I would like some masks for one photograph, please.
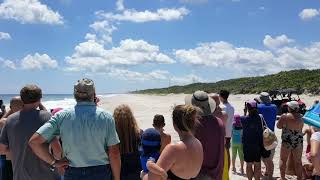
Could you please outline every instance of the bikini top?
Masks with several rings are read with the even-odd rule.
[[[187,179],[183,179],[179,177],[174,174],[173,174],[171,170],[170,169],[167,173],[168,177],[169,180],[185,180]]]

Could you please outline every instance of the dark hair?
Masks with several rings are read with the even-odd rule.
[[[36,85],[26,85],[21,89],[20,94],[21,100],[22,100],[24,104],[30,104],[34,103],[38,101],[42,98],[42,90]]]
[[[4,105],[3,104],[3,100],[0,100],[0,106]]]
[[[222,90],[219,92],[219,96],[226,100],[228,99],[230,92],[226,90]]]
[[[153,122],[153,126],[158,127],[163,127],[165,124],[165,120],[163,115],[156,114],[154,117]]]
[[[179,130],[184,131],[194,131],[195,127],[197,123],[197,117],[196,119],[197,110],[194,106],[190,105],[179,105],[175,107],[172,114],[173,122],[177,127]]]

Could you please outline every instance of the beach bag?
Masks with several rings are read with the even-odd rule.
[[[263,144],[265,149],[269,151],[270,150],[272,150],[276,148],[278,144],[278,141],[276,136],[274,132],[270,129],[269,129],[263,116],[260,114],[261,121],[263,132]]]
[[[309,125],[319,128],[320,128],[320,103],[316,105],[315,105],[310,109],[307,111],[303,117],[304,122]]]

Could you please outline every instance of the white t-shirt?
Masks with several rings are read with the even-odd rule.
[[[221,104],[221,109],[227,113],[228,117],[226,124],[226,137],[231,137],[232,133],[232,125],[234,117],[234,107],[229,103],[225,103],[227,104]]]

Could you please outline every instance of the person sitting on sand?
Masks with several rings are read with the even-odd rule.
[[[10,101],[10,109],[0,120],[0,129],[2,129],[5,124],[8,117],[14,113],[20,111],[23,107],[23,102],[20,97],[21,96],[14,96]],[[11,159],[10,154],[1,154],[1,159],[5,161],[5,164],[1,166],[3,167],[2,172],[0,178],[0,179],[11,180],[13,179],[13,173]]]
[[[232,133],[232,143],[231,147],[232,151],[232,170],[235,174],[236,173],[235,160],[236,162],[237,153],[239,156],[241,168],[241,174],[244,174],[244,168],[243,170],[244,163],[244,159],[242,143],[242,129],[241,119],[240,115],[236,114],[235,113],[234,118]]]
[[[162,152],[165,147],[169,144],[171,143],[171,135],[164,133],[165,120],[163,115],[156,114],[154,117],[153,122],[153,126],[158,132],[159,130],[159,132],[161,136],[161,147],[160,152]]]
[[[148,161],[148,167],[156,165],[166,171],[168,175],[168,179],[175,180],[180,180],[193,178],[197,176],[200,171],[203,160],[203,149],[201,143],[193,134],[195,127],[197,123],[197,112],[196,108],[190,105],[179,105],[174,108],[172,115],[173,121],[173,125],[175,130],[179,135],[180,141],[175,144],[171,144],[167,145],[161,154],[159,160],[155,163]],[[143,180],[152,179],[161,179],[162,177],[150,171],[150,172],[142,177]]]
[[[113,115],[115,122],[116,128],[120,141],[121,165],[122,163],[121,170],[121,179],[140,180],[140,175],[141,168],[140,161],[139,146],[141,142],[141,131],[137,124],[136,120],[129,106],[123,104],[115,108]]]
[[[299,106],[298,102],[294,101],[287,102],[288,108],[288,113],[281,116],[277,124],[277,128],[282,129],[282,135],[281,137],[282,141],[280,153],[280,166],[281,180],[285,180],[285,173],[287,164],[286,164],[288,157],[292,152],[293,156],[292,156],[295,169],[295,174],[297,175],[297,179],[300,180],[302,179],[302,162],[303,140],[303,136],[302,129],[304,125],[302,118],[302,116],[299,112]]]
[[[222,179],[224,170],[224,164],[225,142],[225,127],[223,121],[219,118],[213,115],[216,108],[216,103],[213,99],[209,97],[207,93],[203,91],[195,91],[192,95],[188,95],[185,99],[185,103],[197,107],[199,110],[199,120],[200,124],[195,128],[195,137],[199,139],[203,147],[204,159],[200,173],[196,179],[198,180],[207,179]]]
[[[263,120],[257,109],[257,104],[255,100],[250,100],[245,102],[245,113],[246,111],[250,114],[247,116],[241,117],[241,122],[243,129],[243,133],[242,140],[243,146],[244,160],[246,163],[246,171],[248,179],[251,180],[254,178],[256,180],[260,180],[261,174],[261,158],[266,158],[270,156],[270,151],[265,150],[263,146],[263,131],[262,122]]]

